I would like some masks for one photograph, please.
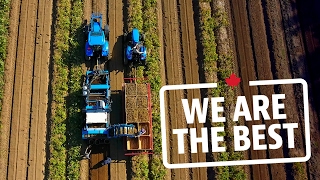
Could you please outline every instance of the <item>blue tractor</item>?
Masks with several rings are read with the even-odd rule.
[[[128,65],[129,63],[137,65],[146,65],[147,50],[145,46],[144,45],[145,35],[139,32],[140,31],[136,28],[133,28],[131,32],[127,33],[124,34],[124,48],[125,46],[124,55],[124,65]]]
[[[85,99],[85,107],[83,111],[85,115],[85,122],[84,126],[82,130],[82,139],[89,141],[89,144],[105,144],[109,142],[108,140],[112,138],[129,137],[133,138],[137,137],[145,131],[139,134],[136,128],[133,124],[120,124],[110,125],[110,114],[112,110],[111,107],[112,102],[111,97],[110,83],[109,72],[106,70],[97,70],[95,71],[87,71],[86,74],[85,83],[84,81],[82,92]]]
[[[103,30],[102,25],[102,14],[97,14],[93,13],[90,20],[90,24],[84,26],[83,32],[85,33],[85,42],[86,40],[85,47],[85,56],[86,60],[90,60],[93,58],[101,58],[105,60],[109,59],[108,58],[109,50],[109,44],[108,40],[109,32],[109,26],[107,25],[106,24]]]

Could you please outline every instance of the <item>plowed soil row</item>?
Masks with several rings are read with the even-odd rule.
[[[181,49],[180,40],[180,36],[178,20],[177,6],[176,1],[166,0],[162,0],[163,20],[163,45],[165,50],[164,53],[164,58],[166,73],[166,85],[180,84],[184,83],[183,82]],[[185,155],[175,155],[178,150],[176,143],[178,138],[174,135],[172,135],[172,129],[178,129],[182,127],[186,127],[186,121],[177,121],[182,117],[184,117],[181,104],[175,102],[184,97],[182,91],[170,91],[167,96],[168,118],[169,119],[168,128],[169,138],[173,140],[170,143],[170,151],[168,158],[168,162],[171,163],[188,162],[189,158]],[[179,169],[171,171],[171,179],[190,179],[190,173],[191,173],[189,169]],[[183,143],[187,146],[187,140]],[[188,152],[188,148],[185,148],[185,152]]]
[[[1,135],[1,140],[2,144],[1,149],[3,153],[1,156],[1,171],[0,175],[1,179],[44,179],[44,167],[46,156],[45,146],[46,138],[47,108],[48,97],[49,65],[52,15],[51,17],[52,7],[52,1],[43,1],[29,0],[23,1],[11,0],[10,27],[10,32],[8,52],[8,56],[6,60],[6,75],[5,79],[6,83],[2,116],[2,121],[4,124]]]
[[[195,23],[193,17],[193,6],[191,1],[183,0],[174,1],[164,0],[162,2],[163,18],[163,43],[165,51],[164,52],[164,58],[166,73],[166,84],[170,85],[175,84],[195,84],[199,83],[199,68],[197,56],[197,46],[195,28]],[[201,137],[201,130],[202,124],[196,123],[193,125],[186,125],[185,117],[181,103],[181,99],[185,98],[189,99],[190,104],[192,99],[201,97],[199,90],[187,90],[186,92],[180,91],[169,91],[167,96],[168,104],[168,131],[170,140],[169,163],[173,163],[206,162],[206,155],[202,151],[201,145],[198,145],[198,154],[191,154],[189,149],[190,145],[189,138],[185,138],[185,154],[178,155],[177,140],[177,136],[172,134],[172,129],[189,128],[197,128],[197,137]],[[171,179],[207,179],[207,168],[194,168],[192,169],[176,169],[171,171]]]
[[[123,74],[122,70],[123,68],[122,59],[123,53],[122,42],[123,28],[124,24],[123,19],[123,5],[122,1],[112,0],[86,0],[84,3],[84,20],[90,21],[91,13],[101,13],[103,17],[103,25],[108,24],[110,28],[109,43],[109,62],[101,62],[100,69],[110,70],[111,90],[114,92],[111,97],[113,101],[111,117],[111,124],[116,124],[121,123],[123,119],[122,114],[122,93],[118,93],[122,90]],[[126,156],[124,156],[124,149],[122,141],[120,140],[112,140],[109,145],[105,145],[93,146],[91,158],[89,165],[89,178],[94,180],[113,179],[118,180],[127,179],[126,167],[128,160]],[[112,158],[113,162],[111,164],[102,167],[99,165],[102,161],[107,156]],[[83,65],[84,69],[96,69],[96,61],[88,62]],[[84,166],[88,166],[84,161]]]
[[[256,78],[254,72],[255,72],[253,59],[251,46],[250,42],[250,38],[248,20],[246,9],[246,2],[241,0],[242,1],[230,1],[230,6],[231,12],[232,22],[234,29],[235,38],[234,40],[236,47],[235,51],[238,57],[238,61],[239,65],[238,65],[241,76],[242,81],[246,83],[250,80],[255,80]],[[256,165],[251,167],[253,179],[259,179],[268,178],[267,174],[268,170],[266,165]],[[252,113],[252,94],[257,94],[257,89],[251,89],[247,86],[243,86],[243,93],[247,98],[249,108]],[[259,157],[266,156],[261,154],[261,152],[256,152],[251,149],[250,152],[250,158],[254,159],[258,159]],[[251,127],[252,121],[246,124]],[[251,140],[253,135],[250,135]]]
[[[308,163],[308,178],[312,180],[320,179],[320,171],[319,173],[320,166],[319,162],[320,158],[319,148],[320,137],[319,133],[320,97],[319,93],[320,87],[319,79],[320,77],[319,71],[320,61],[319,63],[320,55],[320,3],[317,1],[307,0],[305,1],[295,1],[291,2],[291,7],[292,5],[294,11],[289,17],[292,23],[291,30],[295,36],[295,32],[300,32],[302,29],[302,39],[300,33],[296,41],[291,42],[292,46],[296,47],[298,43],[304,42],[305,46],[301,47],[301,49],[306,51],[306,55],[302,55],[296,59],[295,67],[299,70],[298,75],[302,76],[305,71],[309,72],[303,76],[309,84],[310,112],[311,145],[311,150],[312,156]],[[302,69],[299,68],[303,65]],[[303,67],[307,65],[307,68]]]
[[[303,107],[301,87],[295,87],[291,85],[280,86],[252,87],[249,88],[248,81],[253,80],[284,79],[299,78],[303,78],[307,80],[307,74],[304,50],[301,33],[297,19],[297,13],[295,1],[285,1],[273,0],[267,1],[263,0],[258,3],[250,0],[246,1],[230,1],[232,21],[234,27],[235,41],[235,47],[237,54],[237,58],[240,75],[242,79],[242,87],[243,93],[246,97],[248,102],[250,102],[252,95],[261,94],[267,95],[270,100],[271,94],[286,93],[285,110],[287,116],[286,120],[259,121],[256,123],[247,122],[248,127],[254,124],[266,124],[267,127],[272,124],[277,123],[299,123],[299,129],[295,131],[295,150],[287,149],[287,142],[285,132],[279,131],[284,139],[284,149],[261,151],[254,151],[250,148],[250,159],[256,159],[290,157],[305,157],[304,122]],[[251,179],[293,179],[292,170],[292,164],[275,164],[273,165],[255,165],[251,167]],[[267,136],[265,143],[274,144],[274,140]],[[310,120],[314,120],[318,121],[311,111]],[[302,167],[308,169],[305,163],[302,163]],[[307,175],[303,168],[301,173]],[[251,103],[248,103],[249,107],[253,107]],[[313,133],[317,134],[316,129]],[[314,130],[317,127],[313,126]],[[268,112],[271,114],[269,108]]]

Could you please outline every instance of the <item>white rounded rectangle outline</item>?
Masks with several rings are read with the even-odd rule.
[[[311,157],[310,131],[309,113],[308,88],[307,82],[303,79],[300,78],[296,79],[289,79],[267,80],[249,81],[249,86],[273,85],[290,84],[302,84],[303,88],[303,99],[304,109],[305,129],[306,157],[283,158],[265,159],[246,160],[232,161],[209,162],[187,163],[169,164],[167,157],[167,145],[166,122],[166,118],[165,116],[166,112],[164,99],[165,91],[172,90],[197,89],[206,88],[216,88],[218,83],[209,83],[193,84],[173,85],[169,85],[163,86],[160,90],[160,108],[161,124],[162,146],[162,151],[163,163],[166,168],[171,169],[184,168],[207,167],[225,166],[244,165],[267,164],[283,163],[304,162],[308,161]]]

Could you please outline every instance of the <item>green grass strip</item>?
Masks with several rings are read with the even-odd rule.
[[[135,166],[133,167],[132,168],[132,180],[145,180],[149,179],[148,177],[149,171],[149,167],[148,169],[149,163],[148,159],[149,160],[148,156],[149,155],[143,154],[136,156],[131,159],[135,162]]]
[[[160,61],[160,56],[159,51],[160,45],[158,25],[158,18],[157,13],[158,9],[157,4],[157,0],[145,0],[143,3],[143,18],[144,22],[143,26],[143,30],[146,34],[146,38],[145,43],[148,50],[147,64],[147,68],[146,73],[149,81],[151,85],[152,94],[153,112],[153,120],[152,118],[153,126],[153,131],[154,151],[155,155],[152,156],[149,177],[156,180],[165,179],[166,174],[166,170],[162,162],[161,151],[162,153],[161,138],[160,111],[159,97],[159,93],[161,86],[161,72],[159,67],[161,66]]]
[[[10,0],[0,0],[0,44],[0,113],[2,109],[2,103],[4,82],[4,77],[5,61],[7,53],[8,34],[9,20],[10,4]],[[1,120],[0,122],[0,129],[1,127]]]
[[[69,80],[68,84],[69,88],[69,93],[67,102],[68,108],[67,131],[67,179],[80,179],[80,165],[79,161],[81,144],[82,144],[81,133],[82,118],[82,114],[81,109],[83,104],[81,102],[82,98],[80,97],[81,93],[83,72],[81,66],[84,61],[83,53],[84,51],[84,41],[82,29],[83,4],[82,0],[73,0],[72,3],[71,19],[70,34],[69,42],[70,46],[69,57],[67,60],[70,71],[69,76]]]
[[[204,48],[204,65],[206,74],[210,75],[214,72],[218,73],[217,74],[218,80],[218,87],[212,91],[212,96],[216,96],[225,97],[225,102],[224,106],[226,112],[234,101],[235,95],[234,91],[230,87],[225,84],[225,78],[229,77],[232,72],[233,66],[233,61],[230,55],[224,54],[218,54],[215,34],[213,30],[216,30],[221,27],[227,25],[226,19],[221,11],[219,11],[212,15],[211,6],[207,3],[212,1],[201,1],[204,2],[200,4],[200,11],[201,33],[202,37],[201,42]],[[246,177],[242,166],[233,166],[229,167],[216,167],[216,179],[245,179]],[[243,159],[243,154],[239,152],[234,152],[233,147],[229,146],[227,152],[217,153],[217,157],[216,157],[218,161],[238,160]],[[219,134],[222,136],[233,137],[233,134],[226,128],[236,124],[226,115],[228,121],[226,124],[222,123],[214,123],[213,126],[225,126],[225,132]],[[227,144],[224,142],[219,145],[227,147]]]
[[[215,36],[213,29],[215,28],[215,23],[213,18],[212,18],[210,5],[206,3],[200,3],[200,19],[201,39],[201,43],[203,47],[204,59],[204,70],[207,76],[218,72],[217,65],[219,58],[217,51],[217,46]],[[216,179],[229,179],[229,167],[226,166],[216,167]],[[219,153],[214,153],[214,157],[217,158],[217,161],[228,161],[229,157],[228,152],[223,152]],[[218,88],[211,91],[212,96],[216,97],[221,95],[222,88],[220,82],[218,82]],[[224,126],[224,123],[213,123],[212,126]],[[220,146],[226,146],[226,142],[219,142]],[[224,136],[227,134],[224,132],[219,134],[220,136]]]
[[[66,98],[68,94],[68,67],[65,61],[68,57],[69,48],[69,44],[68,42],[70,34],[69,35],[70,25],[70,16],[71,4],[69,0],[61,0],[57,2],[56,16],[57,16],[55,25],[54,52],[53,58],[54,68],[53,93],[53,116],[51,120],[50,152],[49,175],[49,179],[59,179],[61,180],[66,179],[66,134],[66,123],[67,115]]]

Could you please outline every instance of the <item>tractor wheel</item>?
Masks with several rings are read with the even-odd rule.
[[[105,25],[104,30],[105,35],[106,39],[108,39],[110,30],[108,25]]]

